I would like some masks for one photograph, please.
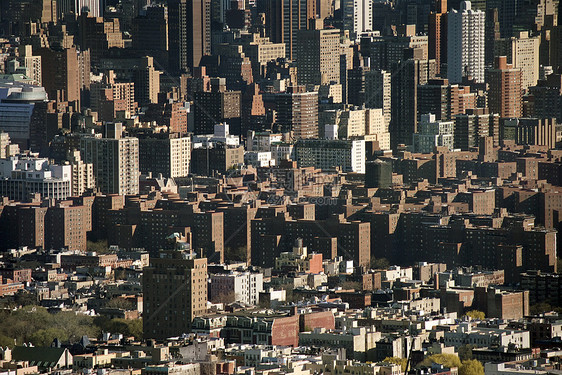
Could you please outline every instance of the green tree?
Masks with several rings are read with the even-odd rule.
[[[435,363],[440,364],[446,367],[450,368],[455,367],[460,368],[462,364],[458,356],[453,354],[435,354],[425,358],[418,366],[423,367],[428,367]]]
[[[466,313],[466,317],[467,316],[474,320],[484,320],[485,318],[485,313],[481,311],[477,310],[471,310]]]
[[[349,290],[354,289],[352,290],[358,291],[362,290],[362,284],[359,282],[353,281],[349,281],[349,280],[341,283],[341,286],[343,290]]]
[[[133,302],[125,298],[121,297],[114,297],[107,302],[105,306],[107,308],[113,308],[127,310],[131,310],[135,307],[134,306]]]
[[[547,312],[552,311],[552,306],[549,304],[545,302],[540,302],[542,303],[535,304],[530,307],[530,311],[531,315],[535,315]]]
[[[13,338],[11,338],[2,334],[0,334],[0,347],[6,348],[5,347],[13,348],[14,346],[14,342]]]
[[[372,269],[386,269],[390,267],[390,265],[389,261],[385,258],[375,258],[373,255],[370,260],[370,265]]]
[[[485,374],[483,365],[480,361],[476,360],[472,359],[474,360],[469,360],[463,361],[461,366],[459,369],[459,375],[483,375]]]
[[[87,251],[90,251],[95,252],[99,254],[105,254],[109,253],[108,241],[104,240],[100,240],[95,242],[87,240]]]
[[[458,348],[458,355],[461,360],[461,361],[470,360],[472,359],[472,350],[475,346],[471,344],[465,344],[467,345],[463,345]]]
[[[67,337],[67,334],[62,330],[58,328],[48,328],[44,329],[41,329],[32,333],[30,337],[30,341],[36,346],[50,346],[54,339],[58,339],[61,340]]]
[[[382,361],[384,362],[397,364],[401,366],[402,372],[406,372],[407,360],[406,358],[394,357],[387,357]]]
[[[110,319],[106,317],[96,317],[94,320],[94,324],[99,327],[101,331],[121,334],[127,337],[133,336],[137,339],[142,339],[142,319],[136,319],[132,320],[128,319],[119,319],[121,318]]]
[[[245,246],[239,246],[241,247],[236,247],[234,248],[230,247],[226,249],[225,254],[225,258],[227,261],[238,262],[246,262],[247,260],[247,247]]]

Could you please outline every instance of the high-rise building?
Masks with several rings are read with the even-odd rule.
[[[110,48],[124,48],[124,42],[121,30],[119,19],[115,18],[106,20],[102,17],[94,17],[90,14],[84,13],[78,17],[78,35],[77,42],[81,50],[90,50],[90,57],[93,64],[98,64],[109,52]]]
[[[476,108],[477,97],[475,93],[470,93],[470,87],[466,86],[452,85],[445,79],[431,80],[426,84],[418,86],[418,119],[421,115],[431,113],[435,115],[437,120],[448,121],[454,119],[454,115],[465,113],[466,109]]]
[[[424,84],[435,75],[435,60],[420,60],[412,58],[402,62],[400,69],[396,72],[392,78],[391,99],[391,121],[390,125],[391,145],[393,148],[400,144],[410,144],[412,141],[412,136],[417,130],[417,108],[418,96],[417,91],[419,86]]]
[[[85,217],[87,213],[86,207],[81,205],[73,206],[62,204],[58,204],[53,207],[49,207],[45,216],[44,221],[45,228],[44,232],[45,238],[45,247],[49,249],[62,249],[86,251],[86,235],[87,229]]]
[[[412,143],[414,152],[425,153],[430,153],[434,151],[435,147],[445,147],[452,151],[454,144],[454,121],[439,121],[434,114],[423,114],[419,123],[418,124],[418,132],[413,135],[413,143]]]
[[[240,91],[226,91],[225,78],[215,79],[221,81],[219,85],[213,85],[212,91],[199,91],[194,93],[194,103],[193,107],[194,113],[194,134],[213,134],[215,124],[227,122],[233,130],[233,133],[240,134],[241,116],[241,103],[242,95]]]
[[[374,37],[371,43],[370,54],[371,60],[370,69],[380,69],[393,72],[401,68],[400,62],[403,62],[412,56],[415,50],[417,60],[428,60],[428,37],[424,35],[416,35],[414,25],[406,25],[396,29],[397,36],[382,36]]]
[[[495,42],[501,38],[500,27],[498,9],[496,8],[491,8],[486,10],[485,21],[485,67],[492,67],[494,63],[495,51]]]
[[[162,72],[155,69],[154,64],[154,60],[152,56],[146,56],[141,59],[141,63],[139,67],[135,72],[135,99],[139,105],[147,105],[151,103],[158,103],[158,95],[160,91],[160,76]]]
[[[32,45],[21,45],[19,48],[19,58],[23,65],[27,71],[27,76],[32,80],[35,85],[42,86],[42,77],[41,56],[33,56]]]
[[[487,71],[487,81],[490,87],[488,95],[489,108],[492,113],[497,113],[502,117],[513,117],[517,118],[522,116],[522,104],[521,69],[513,67],[513,64],[507,64],[507,56],[501,56],[496,58],[496,63],[494,68]]]
[[[435,59],[436,63],[436,72],[439,76],[441,72],[441,67],[447,63],[447,0],[435,0],[435,11],[431,12],[429,16],[428,32],[428,57],[431,59]]]
[[[294,86],[288,88],[287,92],[276,95],[277,117],[277,123],[280,127],[282,132],[292,132],[295,139],[314,138],[318,136],[318,92],[306,92],[304,86]]]
[[[93,191],[95,188],[95,181],[93,167],[93,163],[84,163],[80,155],[80,151],[76,150],[67,153],[67,159],[72,169],[72,188],[71,192],[73,197],[81,196],[87,191]]]
[[[99,119],[103,121],[113,121],[118,111],[128,111],[131,115],[136,113],[137,104],[135,100],[135,84],[132,82],[117,82],[115,73],[110,70],[105,73],[102,80],[91,85],[90,100],[90,106],[92,110],[98,112]]]
[[[467,110],[466,113],[455,116],[454,138],[454,147],[463,150],[468,150],[473,147],[478,147],[480,138],[489,136],[493,138],[494,146],[499,146],[499,114],[489,113],[483,109],[475,109],[473,110]]]
[[[504,118],[500,127],[500,137],[501,141],[512,141],[519,145],[530,145],[545,146],[549,148],[553,148],[556,147],[556,140],[557,126],[555,118],[548,119],[528,118]]]
[[[391,116],[391,73],[387,71],[371,69],[365,76],[365,106],[368,108],[381,108],[384,116],[386,126],[390,126]]]
[[[558,122],[562,122],[562,75],[553,73],[538,81],[537,85],[529,88],[530,93],[534,99],[533,117],[544,118],[556,118]]]
[[[347,82],[346,89],[347,103],[356,106],[364,106],[366,101],[366,78],[371,68],[360,65],[359,66],[355,66],[351,69],[347,70]]]
[[[73,13],[77,15],[80,15],[87,12],[90,16],[97,17],[103,17],[104,9],[104,0],[57,0],[57,10],[58,18],[63,18],[65,14]]]
[[[528,32],[521,32],[518,36],[507,39],[502,39],[495,41],[495,56],[507,56],[507,64],[512,64],[514,68],[520,68],[522,73],[521,82],[522,89],[526,91],[530,87],[536,85],[539,77],[539,56],[540,36],[530,37]]]
[[[460,10],[453,10],[448,13],[447,18],[447,38],[448,42],[447,47],[447,77],[451,83],[460,83],[463,77],[471,77],[479,83],[483,83],[485,78],[484,73],[485,43],[485,13],[478,10],[471,10],[471,1],[462,1]]]
[[[100,191],[107,194],[118,194],[122,195],[135,194],[139,194],[139,158],[138,139],[133,137],[124,137],[122,133],[122,124],[106,124],[105,129],[106,134],[103,138],[99,135],[82,137],[80,141],[81,154],[85,163],[93,163],[96,184]]]
[[[16,144],[12,144],[10,138],[9,134],[6,132],[0,131],[0,159],[10,158],[8,157],[13,156],[14,156],[19,153],[19,146]]]
[[[144,137],[139,136],[139,168],[141,173],[147,174],[150,172],[155,176],[161,175],[167,178],[184,177],[189,174],[189,168],[191,152],[191,141],[189,137],[176,133],[158,133]]]
[[[340,3],[340,9],[342,13],[343,21],[343,30],[350,30],[351,38],[355,39],[359,37],[361,33],[373,30],[373,15],[372,6],[373,2],[369,0],[342,0]]]
[[[193,318],[206,313],[207,299],[207,258],[196,258],[195,254],[183,249],[161,251],[159,257],[150,257],[150,267],[145,267],[143,271],[143,294],[144,298],[143,327],[143,338],[162,339],[179,336],[190,331]]]
[[[296,57],[297,34],[299,30],[305,30],[308,26],[308,20],[316,17],[316,0],[264,0],[264,12],[266,16],[266,30],[267,34],[273,43],[285,43],[285,47],[286,57],[292,60]]]
[[[365,141],[359,139],[355,140],[321,139],[301,139],[296,142],[295,147],[295,159],[299,168],[313,167],[325,170],[339,167],[345,172],[365,173]]]
[[[300,30],[297,34],[297,52],[296,56],[298,67],[297,72],[297,76],[299,84],[313,84],[317,85],[326,84],[333,82],[340,83],[340,30],[336,29],[322,29],[321,20],[311,20],[310,24],[316,26],[308,30]]]
[[[241,42],[245,54],[250,60],[252,65],[253,75],[256,78],[260,76],[265,76],[267,63],[285,57],[286,47],[284,43],[273,43],[269,37],[262,36],[257,33],[241,34]]]
[[[145,15],[137,17],[133,20],[132,26],[133,48],[138,51],[150,51],[150,55],[153,56],[158,63],[164,66],[168,67],[168,50],[169,46],[168,23],[168,7],[160,5],[153,5],[146,8]]]
[[[39,50],[39,55],[41,56],[42,82],[49,98],[54,100],[60,97],[60,101],[76,102],[80,102],[80,74],[77,50],[73,47],[68,49],[58,50],[43,48]]]
[[[205,55],[211,55],[211,4],[210,0],[170,0],[168,3],[168,25],[169,47],[169,67],[173,73],[192,72],[194,67],[199,66],[201,58]]]

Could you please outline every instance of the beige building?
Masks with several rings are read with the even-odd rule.
[[[507,56],[507,64],[513,64],[514,68],[520,68],[522,73],[521,82],[522,89],[526,90],[530,87],[536,85],[539,77],[539,56],[540,36],[530,37],[528,31],[524,32],[520,32],[518,37],[514,37],[507,39],[501,39],[495,42],[494,46],[495,50],[495,56]]]
[[[391,118],[391,74],[389,71],[372,69],[365,75],[365,104],[367,108],[381,108],[384,116],[386,126],[389,126]]]
[[[21,61],[26,69],[28,77],[32,80],[35,85],[42,86],[42,75],[41,56],[34,56],[32,50],[32,45],[23,45],[19,47],[20,62]]]
[[[111,97],[113,101],[120,101],[122,108],[128,111],[132,114],[136,113],[135,91],[134,82],[116,82],[116,76],[113,70],[109,70],[104,75],[100,81],[91,83],[91,111],[98,112],[102,110],[102,103],[105,99],[102,94],[106,89],[110,89],[112,93]]]
[[[10,158],[8,157],[13,156],[14,156],[18,154],[20,150],[19,151],[19,146],[16,144],[12,144],[10,138],[9,133],[5,132],[0,132],[0,159]]]
[[[337,125],[337,137],[341,139],[347,139],[357,137],[363,137],[367,141],[378,141],[381,149],[385,150],[390,149],[390,134],[388,130],[388,125],[385,120],[383,113],[383,109],[379,108],[351,108],[344,110],[334,110],[324,111],[320,113],[319,122],[322,129],[327,125]]]
[[[312,20],[309,22],[317,28],[306,30],[300,30],[297,35],[297,52],[296,56],[298,65],[297,78],[299,84],[326,84],[331,82],[340,83],[340,30],[336,29],[319,29],[322,20]]]
[[[131,137],[122,137],[122,124],[108,124],[106,127],[106,133],[104,139],[99,135],[85,137],[81,139],[81,154],[85,163],[92,163],[97,187],[105,194],[117,194],[122,195],[135,194],[139,194],[139,142],[137,138]]]
[[[80,151],[75,151],[69,152],[68,159],[72,168],[72,173],[71,192],[72,196],[80,196],[86,191],[91,189],[95,189],[95,185],[94,170],[92,163],[84,163],[80,155]]]
[[[258,75],[262,75],[268,62],[277,60],[279,58],[284,58],[286,53],[285,48],[286,48],[285,43],[274,43],[270,41],[269,37],[263,37],[258,34],[260,33],[254,33],[250,34],[243,34],[241,38],[244,54],[249,58],[252,63],[253,74],[256,76]]]
[[[177,133],[160,133],[152,136],[139,139],[139,170],[144,174],[151,172],[154,177],[160,174],[165,178],[186,177],[189,173],[189,167],[191,156],[191,141],[190,137],[181,135]]]
[[[154,64],[154,60],[152,56],[146,56],[141,59],[141,64],[135,74],[136,75],[135,98],[139,105],[145,105],[158,102],[158,95],[160,91],[160,76],[162,72],[155,69]]]

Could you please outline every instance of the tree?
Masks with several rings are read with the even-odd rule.
[[[211,302],[216,303],[221,303],[228,304],[232,303],[236,301],[236,295],[234,291],[235,290],[229,290],[227,291],[223,291],[213,296],[213,298]]]
[[[133,310],[134,306],[133,302],[125,298],[121,297],[116,297],[111,299],[106,303],[105,307],[108,308],[128,310]]]
[[[463,361],[461,366],[459,369],[459,375],[483,375],[485,374],[483,365],[480,361],[476,360],[472,359],[474,360],[469,360]]]
[[[481,311],[475,310],[471,310],[466,313],[466,317],[467,316],[474,320],[484,320],[485,318],[485,313]]]
[[[239,246],[241,247],[231,248],[232,247],[227,248],[225,252],[225,256],[226,260],[236,262],[246,262],[247,260],[247,247],[245,246]]]
[[[382,361],[384,362],[397,364],[401,366],[402,372],[406,372],[407,360],[406,358],[394,357],[387,357]]]
[[[94,324],[99,327],[101,331],[121,334],[127,337],[133,336],[137,339],[142,339],[142,319],[122,319],[118,318],[112,319],[102,316],[94,318]]]
[[[33,333],[30,337],[30,341],[36,346],[50,346],[54,339],[58,339],[60,340],[67,337],[66,333],[62,330],[58,328],[47,328],[45,329],[41,329]]]
[[[108,242],[105,240],[100,240],[95,242],[87,240],[87,251],[95,252],[99,254],[105,254],[109,253]]]
[[[461,361],[470,360],[472,359],[472,349],[476,346],[471,344],[467,344],[459,347],[458,351],[458,355],[461,360]]]
[[[341,285],[342,289],[345,290],[349,290],[354,289],[352,290],[358,291],[362,290],[362,285],[360,282],[350,281],[344,281]]]
[[[552,306],[549,304],[545,302],[540,302],[542,303],[535,304],[530,307],[530,311],[531,315],[537,315],[543,313],[552,311]]]
[[[390,267],[390,265],[389,261],[385,258],[376,258],[373,256],[370,261],[370,265],[372,269],[386,269]]]
[[[421,367],[429,367],[434,363],[443,365],[448,368],[457,367],[455,368],[460,368],[462,364],[458,356],[453,354],[434,354],[424,359],[418,366]]]
[[[5,347],[13,348],[14,346],[14,340],[11,338],[2,334],[0,334],[0,347],[6,348]]]

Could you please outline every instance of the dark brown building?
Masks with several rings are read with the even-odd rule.
[[[191,324],[194,318],[205,313],[207,304],[207,258],[195,258],[194,254],[179,249],[175,250],[162,251],[159,257],[150,258],[150,267],[145,267],[143,271],[143,294],[144,298],[143,327],[143,335],[145,339],[151,339],[163,340],[170,337],[176,337],[191,331]]]

